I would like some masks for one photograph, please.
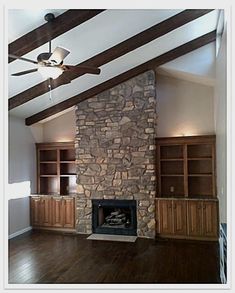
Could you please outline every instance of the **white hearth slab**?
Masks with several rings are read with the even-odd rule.
[[[137,236],[120,235],[101,234],[92,234],[88,237],[86,238],[89,240],[97,240],[112,241],[129,242],[135,242],[137,238]]]

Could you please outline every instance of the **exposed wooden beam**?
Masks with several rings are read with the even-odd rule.
[[[31,125],[42,120],[60,112],[77,104],[82,101],[94,96],[119,84],[144,72],[155,68],[163,64],[173,60],[205,45],[216,40],[216,31],[213,31],[189,42],[165,53],[153,59],[127,71],[106,81],[83,92],[58,104],[29,117],[25,119],[26,125]]]
[[[44,44],[50,40],[53,39],[66,32],[104,11],[104,10],[87,10],[71,9],[73,10],[68,10],[54,19],[51,23],[46,23],[28,33],[16,40],[9,44],[8,47],[9,54],[20,56],[20,57],[33,50]],[[15,59],[9,57],[9,63],[15,60]]]
[[[194,9],[190,10],[186,10],[176,15],[171,17],[160,23],[155,25],[148,29],[112,47],[77,65],[90,66],[99,67],[139,47],[144,45],[165,34],[195,19],[212,11],[213,10],[203,10],[201,9],[197,10]],[[9,99],[9,110],[21,105],[41,95],[42,95],[48,91],[48,84],[46,80],[29,89]],[[64,81],[62,77],[59,77],[51,83],[51,88],[54,89],[61,85],[64,85]],[[72,80],[82,75],[82,73],[78,74],[67,72],[67,76]]]

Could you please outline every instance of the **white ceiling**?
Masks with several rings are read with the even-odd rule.
[[[19,117],[26,118],[64,100],[69,98],[111,78],[164,53],[195,38],[199,37],[215,29],[217,24],[218,10],[215,10],[155,40],[127,54],[108,63],[101,67],[101,75],[96,75],[86,74],[74,80],[69,84],[58,87],[52,91],[52,97],[47,93],[36,98],[10,111],[11,114]],[[59,45],[69,49],[71,52],[63,63],[74,65],[79,63],[93,56],[158,23],[178,13],[183,10],[161,10],[153,9],[151,10],[107,10],[86,22],[56,38],[52,42],[52,49]],[[27,10],[9,10],[9,14],[8,18],[9,24],[9,40],[13,40],[24,34],[45,22],[43,18],[45,13],[54,12],[56,16],[65,11],[55,11],[41,10],[32,17]],[[38,72],[18,77],[11,76],[12,73],[29,69],[35,68],[34,64],[18,60],[9,64],[8,68],[9,74],[9,98],[43,81],[42,78]],[[36,60],[37,55],[48,50],[48,43],[23,56],[25,57]],[[24,25],[21,20],[27,16],[30,24]]]
[[[44,24],[45,23],[44,16],[48,13],[53,13],[56,17],[65,12],[67,10],[63,9],[46,9],[42,10],[34,9],[9,9],[8,12],[8,43],[10,43],[27,33]]]

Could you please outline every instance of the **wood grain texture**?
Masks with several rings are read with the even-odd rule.
[[[159,66],[192,51],[201,47],[211,42],[215,41],[216,36],[216,32],[213,31],[196,39],[178,47],[170,51],[150,60],[121,74],[87,90],[79,94],[53,106],[47,109],[28,117],[25,121],[28,126],[38,122],[62,111],[79,103],[80,102],[98,94],[119,84],[144,72],[154,69]]]
[[[20,57],[46,43],[64,33],[79,25],[92,18],[104,11],[104,10],[70,9],[72,10],[68,10],[54,19],[51,23],[46,22],[46,23],[26,34],[9,44],[8,47],[9,54],[16,55]],[[9,63],[16,59],[10,58],[9,57]]]
[[[165,34],[191,21],[212,11],[213,10],[194,9],[190,9],[182,12],[165,20],[160,23],[155,25],[148,29],[106,50],[88,59],[81,63],[75,66],[90,66],[99,67],[133,50],[150,42],[155,39],[160,37]],[[31,100],[47,92],[48,92],[48,82],[44,81],[13,97],[9,99],[9,110],[10,110]],[[67,77],[71,80],[83,75],[84,73],[65,72],[62,76],[57,79],[52,81],[51,88],[54,89],[64,84],[63,76]]]
[[[34,231],[10,240],[9,245],[9,284],[108,284],[147,283],[163,284],[178,283],[193,284],[196,289],[196,284],[209,283],[207,284],[220,283],[219,270],[219,250],[218,243],[209,242],[173,240],[165,241],[138,238],[134,243],[86,240],[87,235],[75,235],[57,234],[50,232],[38,232]]]
[[[212,200],[181,199],[176,199],[166,198],[164,199],[156,199],[156,206],[158,207],[158,211],[156,214],[157,237],[203,240],[218,241],[219,232],[218,215],[218,201]]]
[[[72,193],[76,192],[75,187],[74,181],[64,180],[67,178],[61,178],[64,176],[73,175],[75,179],[76,174],[75,171],[75,155],[74,142],[69,142],[42,143],[36,143],[37,155],[37,183],[38,181],[37,190],[38,194],[63,194],[63,195]]]
[[[158,197],[181,197],[201,198],[203,197],[208,199],[212,198],[216,198],[215,186],[215,135],[206,135],[204,136],[192,136],[170,137],[160,137],[156,139],[156,143],[158,159],[158,183]],[[182,180],[178,177],[182,174]]]

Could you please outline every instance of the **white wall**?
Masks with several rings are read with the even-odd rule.
[[[178,77],[180,79],[186,80],[203,84],[213,86],[215,82],[215,68],[216,46],[216,41],[206,45],[198,49],[193,51],[173,60],[162,65],[157,70],[160,74],[165,75]]]
[[[76,126],[75,109],[72,110],[62,115],[47,122],[43,123],[43,142],[59,142],[74,141],[76,132]]]
[[[213,96],[214,94],[213,87],[202,85],[195,83],[161,75],[157,75],[156,79],[157,87],[156,85],[157,93],[157,111],[158,115],[157,126],[157,136],[161,137],[174,136],[203,135],[215,133],[214,122],[214,113]]]
[[[17,183],[25,181],[30,181],[31,185],[31,192],[36,192],[36,156],[35,141],[29,128],[29,127],[25,126],[25,122],[24,119],[19,118],[11,116],[9,118],[9,183]]]
[[[226,133],[226,94],[227,96],[226,87],[226,32],[226,27],[221,39],[220,46],[217,57],[216,62],[216,75],[215,98],[215,125],[217,141],[216,145],[217,157],[217,191],[219,200],[220,212],[220,222],[227,222],[227,210],[226,212],[227,198],[226,182],[227,178],[226,173],[227,168],[226,161],[226,142],[227,138]]]
[[[30,202],[29,197],[23,197],[25,198],[12,199],[8,200],[8,211],[9,209],[8,218],[8,233],[9,237],[17,236],[18,234],[22,234],[23,232],[28,230],[31,229],[30,224]]]
[[[7,189],[8,193],[7,195],[9,202],[9,235],[19,232],[21,230],[27,229],[30,225],[29,196],[31,192],[36,192],[36,160],[35,141],[29,128],[25,126],[25,120],[11,116],[9,116],[9,162],[8,167],[9,173],[8,178],[9,186]],[[20,185],[23,188],[19,188]]]

